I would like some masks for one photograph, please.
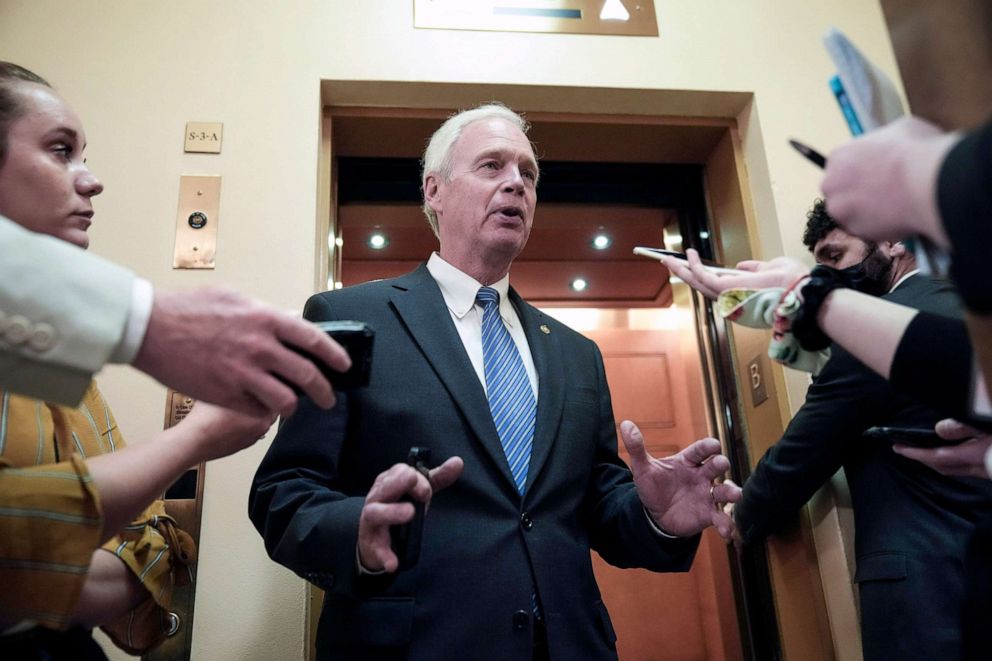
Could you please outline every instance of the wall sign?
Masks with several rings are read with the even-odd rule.
[[[570,33],[636,36],[659,36],[653,0],[414,0],[414,27],[419,28],[525,32]]]
[[[221,149],[223,133],[223,124],[219,122],[187,122],[186,127],[184,151],[188,153],[220,153]]]

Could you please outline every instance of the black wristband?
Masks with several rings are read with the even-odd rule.
[[[817,351],[827,348],[833,341],[820,329],[817,319],[821,305],[829,293],[838,288],[851,288],[851,282],[848,275],[834,268],[819,265],[810,272],[810,280],[800,290],[802,302],[792,323],[791,331],[803,349],[809,351]]]

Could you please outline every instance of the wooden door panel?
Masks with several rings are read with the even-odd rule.
[[[713,530],[706,531],[690,572],[663,574],[611,567],[594,553],[594,567],[603,596],[618,635],[618,652],[621,660],[723,661],[743,658],[737,635],[726,634],[737,629],[725,544]],[[586,332],[602,349],[617,424],[626,419],[634,421],[642,431],[648,451],[655,457],[673,455],[707,433],[707,424],[701,414],[706,408],[692,398],[702,399],[700,364],[692,327],[675,330],[634,330],[612,328]],[[619,452],[626,462],[630,460],[620,442]]]

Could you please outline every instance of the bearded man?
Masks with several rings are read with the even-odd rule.
[[[755,542],[792,524],[797,512],[838,469],[844,468],[850,490],[855,522],[855,545],[864,659],[961,659],[961,619],[965,581],[962,559],[976,521],[992,509],[992,488],[987,480],[945,477],[924,465],[893,453],[890,442],[861,437],[872,426],[932,428],[941,416],[894,392],[886,382],[838,345],[833,345],[831,357],[808,391],[806,401],[790,422],[782,438],[766,452],[743,487],[743,498],[732,511],[739,537],[744,544]],[[818,263],[843,271],[857,289],[896,303],[947,316],[960,317],[960,305],[950,284],[918,274],[915,259],[902,243],[867,242],[844,231],[827,215],[823,201],[817,201],[809,215],[804,241]]]

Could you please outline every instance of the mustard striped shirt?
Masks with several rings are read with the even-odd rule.
[[[82,589],[94,550],[98,547],[103,523],[100,501],[84,462],[87,457],[114,452],[125,446],[112,413],[93,382],[79,407],[74,409],[24,397],[0,390],[0,611],[0,618],[11,623],[30,619],[53,629],[65,628]],[[174,526],[161,501],[156,501],[123,531],[102,546],[119,557],[148,590],[150,598],[133,611],[102,627],[119,647],[137,654],[161,641],[164,610],[170,603],[174,582],[185,583],[188,579],[186,564],[193,553],[192,540]]]

